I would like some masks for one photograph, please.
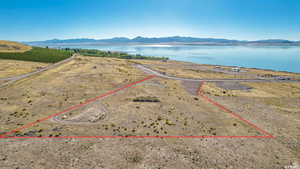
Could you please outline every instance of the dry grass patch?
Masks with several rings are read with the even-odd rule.
[[[46,66],[50,64],[35,62],[22,61],[12,60],[0,60],[0,78],[12,77],[15,76],[27,73],[32,72],[36,70]]]
[[[215,83],[206,83],[203,88],[204,92],[207,94],[209,94],[217,96],[234,96],[255,97],[300,97],[300,83],[294,82],[296,83],[285,83],[259,82],[244,82],[240,84],[243,84],[253,88],[252,89],[246,90],[227,90],[217,87]]]
[[[300,97],[300,84],[299,82],[277,83],[266,82],[264,83],[248,83],[246,84],[261,92],[263,92],[267,93],[276,97]]]
[[[243,70],[247,70],[248,72],[248,73],[260,75],[267,75],[280,76],[284,76],[295,77],[300,78],[300,74],[298,73],[283,72],[279,71],[266,70],[260,69],[254,69],[246,68]]]
[[[0,40],[0,52],[10,52],[17,53],[15,52],[21,53],[32,49],[31,47],[20,43],[8,41]]]

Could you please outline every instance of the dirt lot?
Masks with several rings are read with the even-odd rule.
[[[0,143],[0,168],[156,168],[254,168],[279,168],[300,167],[300,88],[299,83],[246,83],[234,84],[234,88],[224,88],[224,84],[220,86],[214,83],[205,83],[202,89],[205,95],[223,105],[262,129],[272,134],[276,138],[264,138],[265,134],[229,113],[210,103],[202,97],[198,95],[200,84],[196,83],[190,84],[176,80],[154,77],[105,97],[100,97],[97,101],[40,122],[17,132],[12,132],[8,136],[54,137],[52,138],[1,138]],[[186,70],[186,63],[174,62],[121,60],[117,59],[85,57],[78,57],[73,60],[56,68],[17,82],[0,90],[0,132],[5,133],[62,111],[74,105],[82,104],[88,99],[96,97],[140,80],[150,76],[131,65],[135,63],[142,63],[173,75],[194,78],[247,78],[255,76],[249,74],[236,76],[231,74]],[[132,138],[131,136],[206,136],[212,138]],[[61,138],[64,136],[130,136],[123,138]],[[213,136],[244,136],[244,138],[238,137],[227,138]],[[208,65],[192,65],[202,68]],[[239,85],[250,87],[245,89]]]

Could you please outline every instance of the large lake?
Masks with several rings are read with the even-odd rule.
[[[300,47],[292,46],[284,46],[276,47],[272,46],[264,47],[233,46],[179,46],[157,45],[129,45],[127,46],[67,46],[69,47],[78,48],[95,49],[115,51],[121,51],[126,52],[132,54],[139,54],[149,56],[163,56],[168,57],[173,60],[193,62],[195,63],[220,65],[237,66],[253,68],[257,68],[270,69],[282,71],[296,72],[300,73]]]

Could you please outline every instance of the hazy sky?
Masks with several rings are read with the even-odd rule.
[[[72,38],[105,38],[125,36],[126,37],[144,36],[151,37],[172,36],[177,35],[184,36],[207,37],[226,38],[230,39],[249,40],[275,38],[281,38],[293,40],[300,40],[300,0],[2,0],[0,6],[0,39],[22,41],[43,40],[57,38],[61,39]]]

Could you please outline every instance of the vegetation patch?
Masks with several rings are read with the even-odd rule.
[[[133,99],[133,102],[160,102],[160,101],[157,97],[145,96],[139,96],[141,97],[137,97]]]
[[[138,54],[136,55],[130,54],[123,52],[118,52],[104,51],[93,49],[70,49],[66,48],[66,50],[70,50],[85,56],[102,57],[107,57],[123,59],[139,59],[156,60],[168,60],[168,58],[166,57],[161,57],[143,56]]]
[[[37,47],[33,47],[32,49],[23,53],[12,53],[8,52],[0,53],[0,59],[8,59],[17,60],[30,61],[37,62],[54,63],[68,58],[71,57],[74,52],[69,50],[52,49],[46,48]]]

